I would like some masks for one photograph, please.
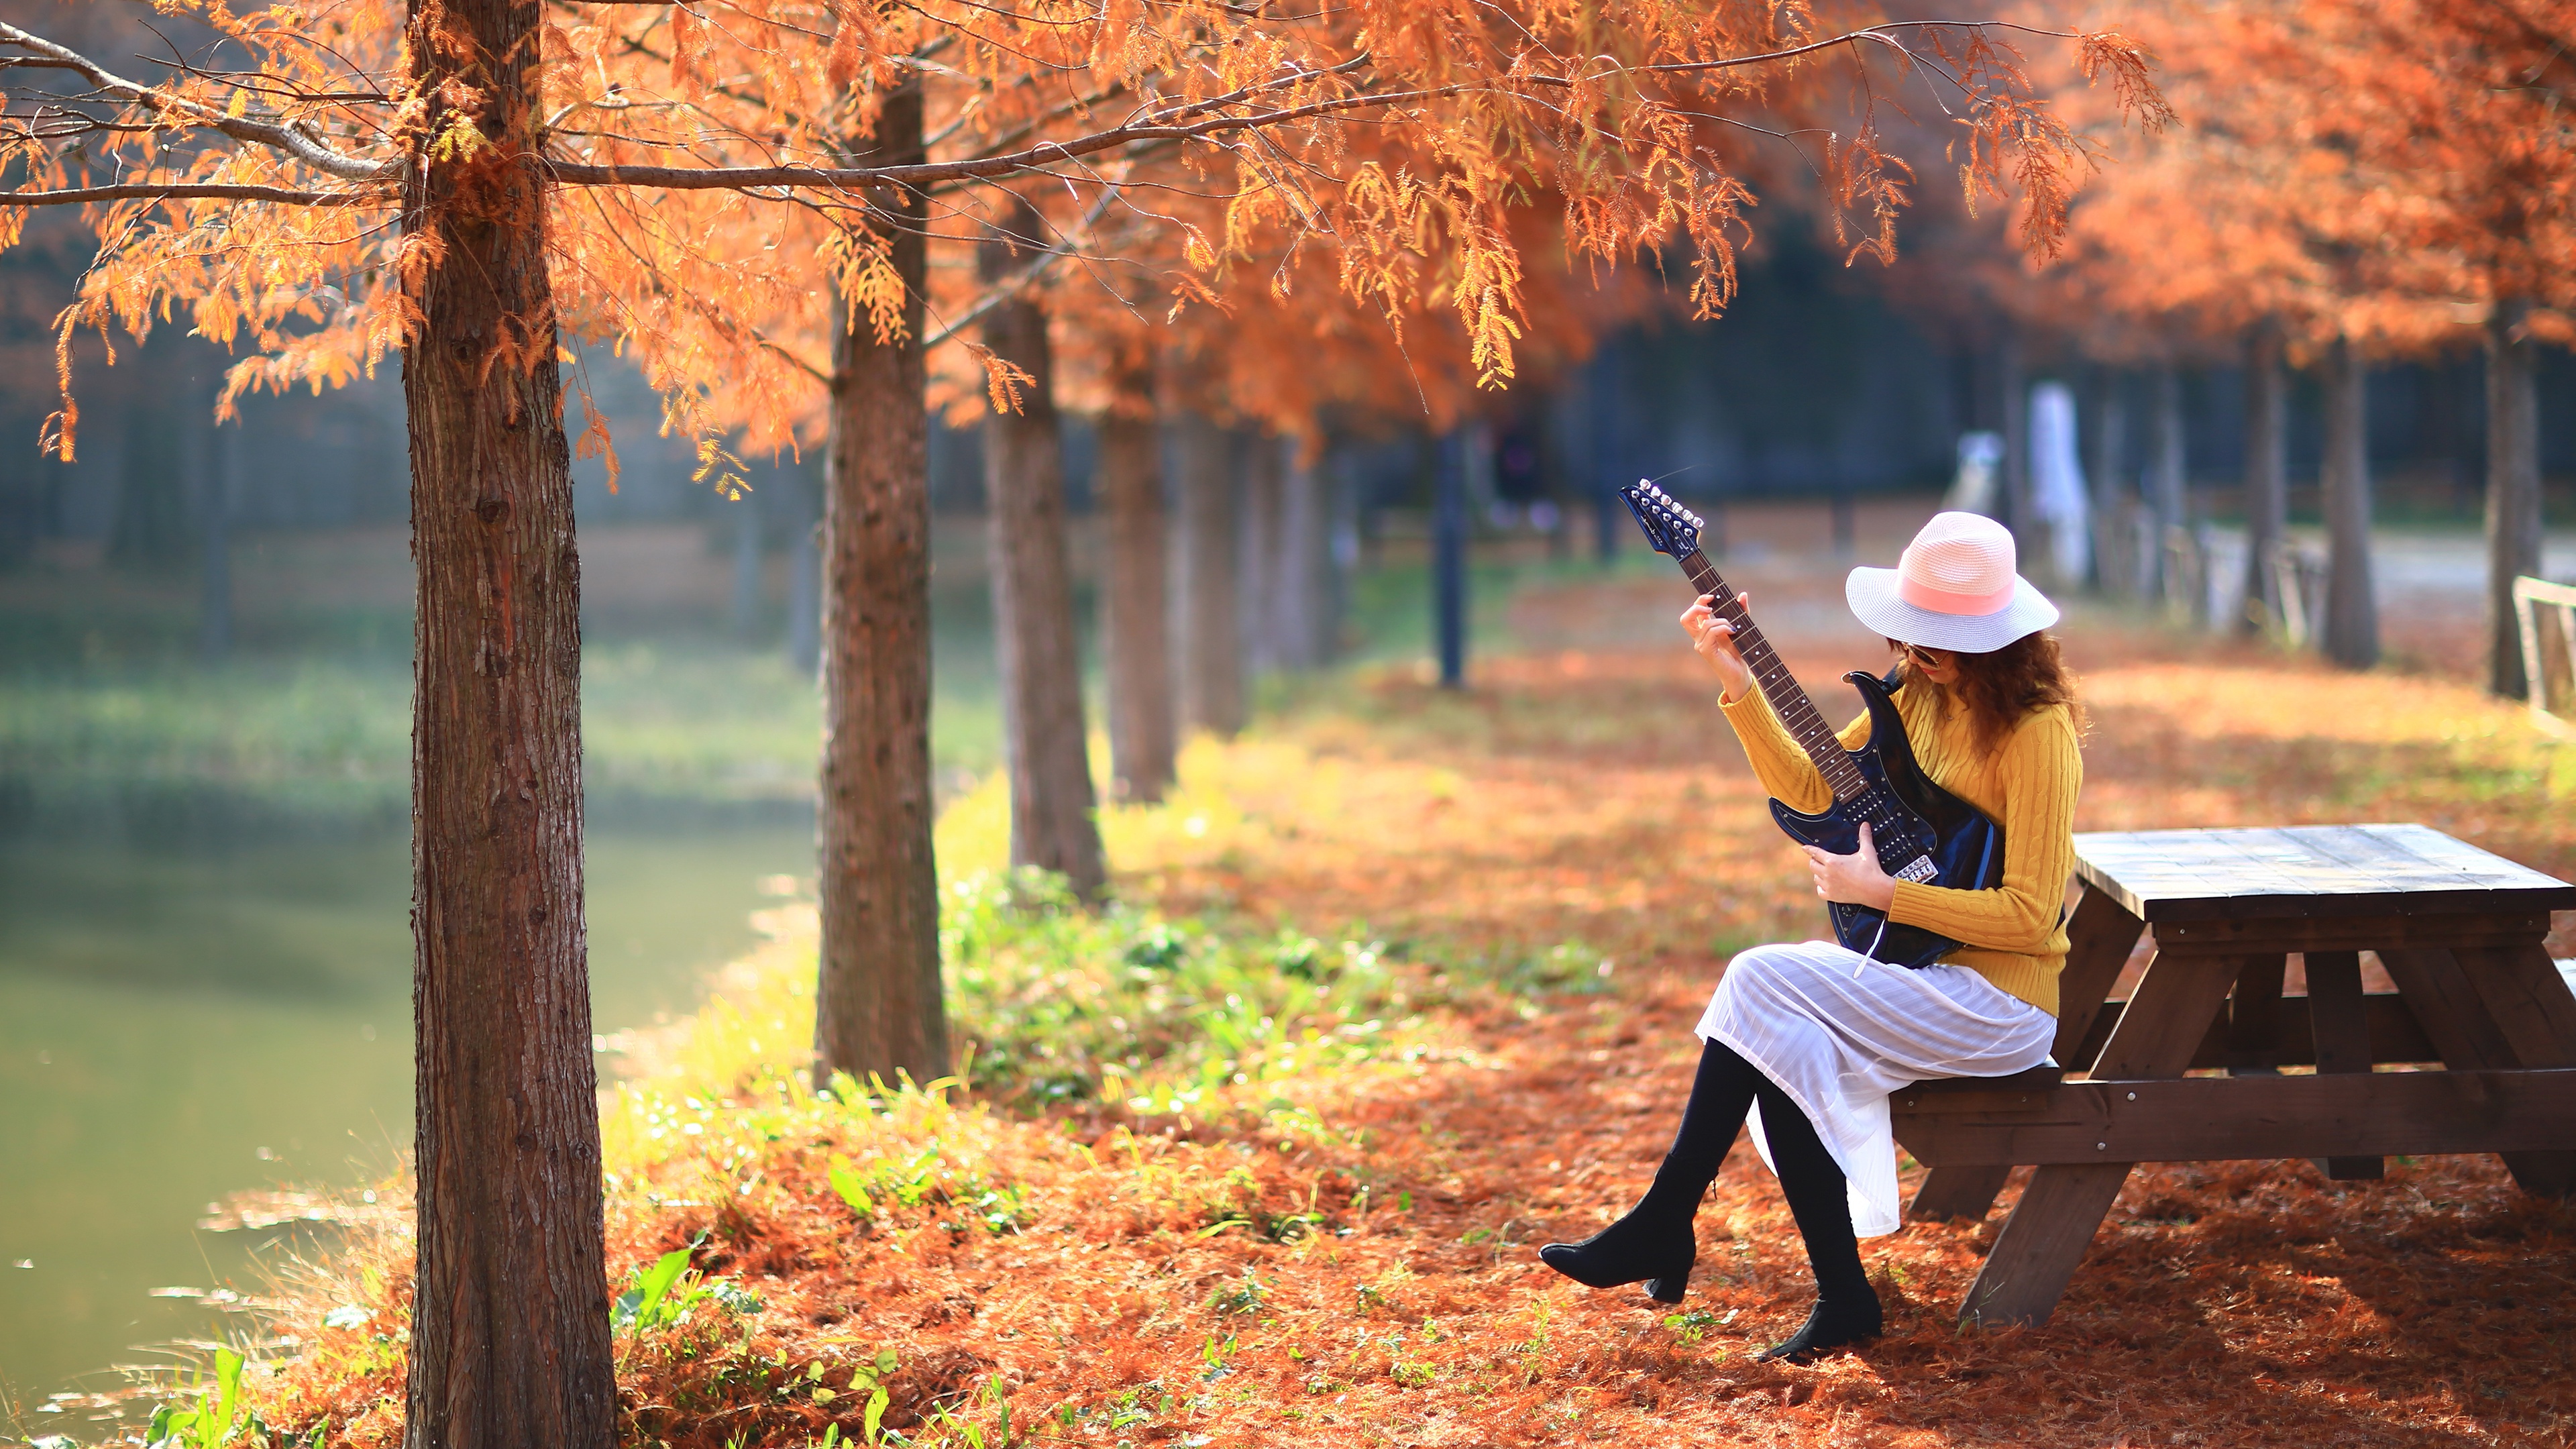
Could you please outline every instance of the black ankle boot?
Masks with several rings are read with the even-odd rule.
[[[1873,1289],[1863,1298],[1830,1301],[1820,1297],[1803,1326],[1791,1338],[1762,1352],[1759,1361],[1783,1361],[1802,1364],[1829,1352],[1877,1338],[1883,1330],[1883,1311]]]
[[[1541,1248],[1543,1263],[1573,1280],[1597,1289],[1644,1281],[1650,1298],[1663,1303],[1680,1303],[1695,1263],[1696,1247],[1691,1212],[1674,1212],[1657,1203],[1653,1193],[1613,1224],[1577,1244],[1553,1243]]]

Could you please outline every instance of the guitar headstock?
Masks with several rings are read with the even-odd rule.
[[[1654,550],[1677,558],[1683,558],[1698,549],[1703,520],[1668,495],[1652,481],[1642,479],[1619,490],[1619,495],[1629,508]]]

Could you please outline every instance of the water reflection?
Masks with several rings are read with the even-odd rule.
[[[259,1288],[248,1235],[193,1232],[208,1203],[241,1189],[295,1182],[357,1182],[384,1173],[408,1142],[411,1088],[407,840],[382,828],[324,839],[270,839],[232,846],[120,829],[87,844],[52,831],[0,840],[0,1395],[29,1410],[57,1389],[109,1386],[96,1369],[135,1358],[133,1346],[206,1336],[213,1320],[191,1300],[149,1296],[163,1286]],[[746,947],[763,877],[811,874],[811,826],[778,820],[654,829],[634,819],[593,823],[587,871],[595,1023],[603,1033],[689,1008],[707,967]],[[38,1415],[19,1419],[32,1433],[79,1432],[81,1424]]]

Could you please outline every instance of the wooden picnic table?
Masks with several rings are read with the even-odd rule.
[[[1929,1170],[1908,1211],[1918,1219],[1984,1216],[2016,1164],[2036,1168],[1960,1309],[1963,1322],[2044,1324],[2134,1163],[2308,1157],[2335,1179],[2377,1178],[2384,1155],[2498,1152],[2524,1190],[2562,1196],[2576,1190],[2576,1001],[2543,945],[2553,909],[2576,908],[2575,887],[2417,824],[2271,829],[2181,830],[2077,834],[2081,898],[2071,918],[2053,1067],[2009,1078],[1919,1083],[1890,1099],[1896,1139]],[[2127,999],[2107,999],[2143,931],[2153,929],[2155,953]],[[2375,951],[2397,991],[2364,992],[2359,952]],[[2282,995],[2288,955],[2304,956],[2306,996]]]

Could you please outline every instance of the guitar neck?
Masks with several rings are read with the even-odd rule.
[[[1868,786],[1821,712],[1778,656],[1735,593],[1701,551],[1696,549],[1678,561],[1698,592],[1713,598],[1714,613],[1732,625],[1735,645],[1779,719],[1815,765],[1838,801],[1854,799]]]

